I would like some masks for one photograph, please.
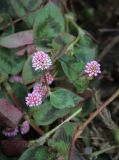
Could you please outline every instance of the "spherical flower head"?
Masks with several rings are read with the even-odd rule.
[[[20,128],[21,134],[25,134],[29,132],[30,128],[29,122],[27,120],[23,122]]]
[[[41,82],[46,83],[46,80],[49,85],[52,84],[52,83],[54,79],[52,75],[51,76],[50,72],[48,72],[44,74],[46,75],[41,78]]]
[[[18,127],[14,128],[16,129],[7,129],[2,131],[2,134],[6,136],[7,137],[13,137],[17,135],[19,131],[18,132]]]
[[[51,58],[47,55],[49,54],[47,54],[42,51],[38,51],[35,53],[34,54],[32,58],[32,67],[36,69],[34,70],[37,70],[41,69],[42,70],[49,69],[52,64]]]
[[[97,61],[93,60],[95,61],[92,61],[86,64],[85,69],[85,73],[87,73],[89,77],[96,77],[100,72],[101,74],[100,65]]]
[[[41,95],[42,99],[46,94],[46,87],[42,84],[44,83],[35,83],[33,88],[33,92],[37,92]]]
[[[37,92],[33,91],[32,93],[28,93],[28,96],[26,98],[26,105],[30,107],[38,106],[42,103],[42,99],[41,95]]]

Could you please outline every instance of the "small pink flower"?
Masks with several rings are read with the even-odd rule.
[[[35,83],[33,88],[33,92],[36,92],[40,94],[42,98],[46,95],[46,87],[41,83]]]
[[[25,134],[29,132],[30,128],[29,122],[27,120],[23,122],[20,128],[21,134]]]
[[[40,70],[38,69],[44,70],[45,69],[49,69],[52,64],[51,58],[47,55],[49,54],[47,54],[42,51],[38,51],[33,55],[32,60],[32,67],[36,69],[34,70]]]
[[[37,92],[31,92],[33,93],[28,93],[28,96],[26,98],[26,105],[30,107],[37,106],[38,106],[42,103],[42,99],[41,95]]]
[[[41,78],[41,82],[45,83],[45,82],[47,79],[47,82],[49,85],[52,84],[53,80],[54,80],[52,74],[51,76],[50,72],[48,72],[45,74],[46,75]],[[46,80],[45,79],[46,77]]]
[[[18,82],[22,84],[23,84],[23,80],[22,77],[17,75],[17,76],[14,75],[10,77],[9,80],[9,81],[13,83],[14,82]]]
[[[95,61],[92,61],[86,64],[85,69],[85,73],[87,73],[89,77],[96,77],[100,72],[101,74],[100,65],[97,61],[93,60]]]
[[[19,131],[18,132],[18,127],[14,128],[16,129],[7,129],[2,131],[3,135],[5,135],[7,137],[13,137],[17,135]]]

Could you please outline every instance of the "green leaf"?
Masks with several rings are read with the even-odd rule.
[[[79,33],[80,31],[80,46],[93,48],[94,46],[94,44],[90,36],[88,35],[87,34],[81,27]]]
[[[34,155],[36,150],[36,148],[32,147],[28,149],[24,152],[23,153],[18,160],[31,160],[29,159],[33,160],[31,159]]]
[[[94,60],[96,57],[96,52],[95,48],[92,48],[81,46],[80,47],[75,49],[75,55],[78,60],[83,60],[81,61],[85,62],[85,64],[90,61]]]
[[[80,77],[79,80],[75,81],[74,84],[74,85],[79,93],[83,93],[86,89],[88,87],[89,81],[87,78],[88,77]]]
[[[41,147],[32,147],[26,150],[21,156],[18,160],[46,160],[48,157],[48,151],[47,147],[43,146]]]
[[[55,5],[53,3],[49,2],[45,7],[40,10],[35,20],[35,24],[34,22],[33,30],[35,35],[36,42],[38,40],[42,45],[45,41],[45,44],[50,42],[52,39],[54,37],[61,32],[64,32],[64,27],[65,29],[64,23],[64,19],[59,8]]]
[[[50,101],[52,105],[56,108],[62,109],[67,108],[75,107],[81,100],[82,102],[82,98],[74,93],[66,89],[62,88],[58,88],[58,89],[55,90],[57,91],[51,92],[50,97]]]
[[[18,83],[15,82],[11,84],[11,86],[13,90],[13,91],[15,94],[21,105],[24,109],[28,109],[27,108],[25,104],[25,98],[28,92],[28,89],[25,85]],[[14,102],[8,94],[4,88],[3,87],[0,91],[0,98],[2,98],[7,99],[10,103],[14,104]]]
[[[17,1],[15,0],[11,0],[11,3],[16,13],[19,17],[23,17],[24,22],[25,21],[29,28],[33,26],[34,20],[36,16],[39,11],[37,8],[39,7],[42,2],[42,0],[33,0],[35,1],[31,0],[21,0]],[[28,13],[29,11],[29,15]],[[28,16],[25,16],[26,15]]]
[[[44,0],[20,0],[21,2],[24,6],[26,8],[30,11],[32,11],[36,9],[36,8],[40,6],[43,1]]]
[[[69,144],[65,143],[63,140],[59,140],[61,141],[55,142],[53,145],[53,149],[55,147],[57,149],[58,153],[60,153],[62,155],[67,155],[67,154],[69,150]]]
[[[71,140],[77,125],[76,123],[68,122],[67,123],[63,125],[60,129],[56,131],[52,138],[52,140],[51,138],[48,142],[48,145],[56,149],[60,155],[60,156],[64,157],[65,160],[68,160],[68,156],[71,143]],[[73,160],[82,160],[85,159],[81,156],[80,155],[79,150],[75,149],[77,148],[75,146],[73,156]]]
[[[11,86],[15,94],[21,105],[24,109],[26,109],[25,100],[25,98],[28,92],[28,88],[24,85],[20,83],[15,82],[11,84]],[[21,95],[21,93],[22,93],[22,94]]]
[[[6,99],[11,103],[13,103],[12,99],[10,97],[7,93],[5,89],[3,87],[0,91],[0,100],[2,98]]]
[[[52,48],[56,50],[57,50],[64,46],[69,45],[73,40],[74,42],[75,37],[68,33],[61,33],[59,34],[53,39],[52,44]]]
[[[7,80],[8,78],[8,73],[4,72],[4,70],[2,69],[0,69],[0,83]]]
[[[70,64],[74,61],[74,57],[72,56],[73,57],[69,56],[64,56],[60,59],[60,63],[64,72],[66,76],[70,79],[69,68],[70,68]]]
[[[69,69],[69,73],[70,79],[74,81],[78,79],[80,74],[84,69],[84,63],[82,62],[74,62],[76,63],[72,63]]]
[[[36,159],[34,160],[46,160],[48,157],[48,151],[47,147],[41,146],[43,147],[38,148],[38,149],[35,154],[34,158]]]
[[[15,13],[11,4],[11,1],[6,0],[2,1],[0,0],[0,11],[6,13],[14,19],[18,18],[17,17],[17,15]]]
[[[76,129],[76,124],[72,122],[67,122],[67,123],[63,125],[64,130],[67,136],[73,137],[72,136],[74,133],[75,127]]]
[[[69,111],[69,109],[64,109],[60,110],[53,107],[49,101],[46,101],[38,107],[33,109],[30,109],[31,113],[32,112],[34,120],[37,125],[48,125],[52,123],[57,119],[62,117],[68,113]]]
[[[81,60],[85,63],[86,63],[95,59],[96,57],[97,51],[97,47],[93,42],[90,36],[87,35],[84,30],[80,29],[80,43],[81,44],[77,45],[78,46],[74,48],[74,55],[76,56],[77,60]]]
[[[41,72],[39,71],[35,71],[32,67],[32,57],[34,55],[29,56],[24,65],[22,73],[23,80],[25,84],[28,84],[34,81],[40,77],[41,76]]]
[[[63,56],[60,61],[60,63],[64,72],[70,81],[75,81],[79,79],[80,74],[84,71],[84,66],[85,68],[83,61],[76,61],[76,59],[72,56]]]
[[[47,160],[56,160],[57,157],[56,153],[50,153]]]
[[[11,20],[10,16],[6,13],[0,13],[0,30],[4,30],[4,28],[5,28],[8,23],[12,24],[6,29],[8,30],[5,30],[5,32],[2,33],[2,36],[8,35],[13,33],[14,31],[14,26],[11,22]]]
[[[17,50],[11,50],[4,48],[0,48],[0,66],[1,70],[2,70],[8,74],[10,74],[14,75],[20,72],[21,71],[25,61],[25,56],[19,57],[17,56],[15,52]]]
[[[74,133],[74,131],[76,127],[76,123],[68,122],[65,124],[58,130],[56,132],[53,136],[52,139],[49,139],[48,144],[50,146],[56,149],[60,155],[61,155],[66,158],[69,152],[69,150],[71,142],[72,136]]]
[[[54,141],[54,140],[49,140],[48,145],[51,146],[52,148],[55,148],[60,155],[64,157],[67,157],[69,151],[70,141],[69,142],[65,142],[64,139],[63,140],[57,140],[57,141]],[[58,135],[58,136],[62,136],[62,135]],[[65,134],[65,133],[64,133]],[[66,135],[65,135],[66,136]],[[65,138],[66,138],[66,137]]]

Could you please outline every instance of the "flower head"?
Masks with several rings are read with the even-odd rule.
[[[19,131],[18,132],[18,127],[14,128],[16,129],[6,129],[2,131],[3,132],[1,133],[7,137],[13,137],[17,135]]]
[[[42,103],[42,99],[41,95],[37,92],[32,91],[34,92],[30,93],[28,93],[28,96],[26,98],[26,105],[30,107],[37,106],[41,104]]]
[[[20,128],[21,134],[25,134],[29,132],[30,128],[29,122],[27,120],[23,122]]]
[[[33,92],[36,92],[41,95],[42,99],[46,94],[46,87],[41,83],[35,83],[33,88]]]
[[[96,77],[100,72],[101,74],[100,65],[97,61],[93,60],[95,61],[92,61],[86,64],[85,69],[85,73],[87,73],[89,77]]]
[[[32,67],[36,69],[34,70],[40,70],[38,69],[44,70],[45,69],[49,69],[52,64],[51,58],[47,55],[49,54],[47,54],[42,51],[38,51],[33,55],[32,60]]]
[[[49,85],[52,84],[53,80],[54,80],[52,74],[51,76],[50,72],[48,72],[45,74],[46,75],[41,78],[41,82],[45,83],[45,78],[47,81],[47,82]]]

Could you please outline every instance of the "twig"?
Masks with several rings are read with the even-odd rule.
[[[44,70],[43,74],[45,82],[46,88],[46,95],[50,94],[49,93],[49,87],[46,75],[46,72]]]
[[[77,132],[78,128],[76,126],[76,130],[74,132],[72,139],[70,148],[69,153],[69,160],[72,160],[74,148],[75,148],[75,135]]]
[[[54,81],[59,81],[66,80],[68,79],[64,76],[60,77],[56,77],[55,76]]]
[[[101,53],[99,57],[98,56],[98,61],[100,61],[105,57],[103,56],[107,56],[105,55],[110,51],[113,46],[119,42],[119,35],[115,37],[111,40],[111,41],[104,49]]]
[[[119,32],[119,29],[115,28],[117,29],[113,28],[103,28],[98,30],[100,31],[98,32]]]
[[[76,140],[79,138],[80,138],[80,136],[84,130],[93,119],[106,107],[116,98],[119,96],[119,88],[108,100],[99,107],[98,107],[96,111],[92,113],[88,119],[84,122],[82,126],[78,128],[76,133],[74,133],[74,136],[72,140],[73,142],[72,141],[73,145],[74,145],[75,145]],[[72,160],[72,155],[74,154],[72,154],[74,146],[72,145],[71,145],[69,157],[69,160]]]
[[[111,146],[107,148],[102,149],[104,150],[97,151],[91,154],[91,158],[96,157],[100,156],[99,155],[109,151],[112,150],[119,148],[119,145],[115,145],[117,146]]]

